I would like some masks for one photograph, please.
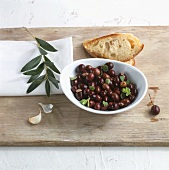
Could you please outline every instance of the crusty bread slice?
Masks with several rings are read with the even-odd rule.
[[[124,62],[134,58],[135,56],[141,52],[144,46],[137,37],[130,33],[114,33],[116,34],[112,34],[96,38],[90,40],[86,40],[83,42],[83,46],[86,51],[93,57],[101,58],[105,58],[115,60],[122,61]]]
[[[133,66],[135,66],[135,59],[133,58],[127,61],[124,62]]]

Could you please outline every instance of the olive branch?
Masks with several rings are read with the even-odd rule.
[[[51,82],[58,90],[59,88],[59,84],[58,86],[59,81],[55,76],[53,72],[60,74],[60,72],[51,60],[46,56],[49,53],[46,51],[55,52],[59,51],[47,42],[43,40],[33,36],[31,32],[26,28],[24,26],[24,28],[32,37],[36,42],[40,53],[41,54],[28,62],[21,70],[21,71],[24,75],[31,76],[28,81],[27,84],[31,83],[27,90],[27,93],[29,93],[33,91],[35,89],[44,81],[45,81],[45,87],[46,93],[48,97],[50,96]]]

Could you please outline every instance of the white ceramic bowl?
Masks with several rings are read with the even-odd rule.
[[[131,109],[137,105],[144,97],[147,91],[148,85],[147,80],[144,74],[139,70],[137,68],[125,63],[120,62],[112,60],[106,59],[91,58],[87,59],[83,59],[77,60],[71,63],[65,67],[61,73],[60,78],[60,82],[63,92],[70,101],[80,108],[87,111],[99,114],[114,114],[126,111]],[[138,90],[138,94],[134,102],[129,105],[129,106],[113,111],[106,111],[96,110],[83,105],[75,98],[71,90],[70,79],[70,77],[74,77],[76,75],[75,71],[76,67],[80,64],[89,65],[93,65],[91,66],[96,67],[100,65],[103,65],[108,62],[112,62],[114,63],[114,67],[113,69],[115,70],[116,74],[122,72],[126,74],[128,78],[132,83],[136,84]]]

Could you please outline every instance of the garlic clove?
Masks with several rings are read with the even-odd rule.
[[[42,108],[45,113],[51,113],[52,111],[52,109],[54,105],[50,104],[46,104],[38,103]]]
[[[30,123],[35,125],[36,124],[40,123],[42,118],[41,110],[40,109],[40,113],[36,116],[29,118],[29,121]]]

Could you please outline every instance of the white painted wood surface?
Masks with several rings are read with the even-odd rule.
[[[141,1],[137,0],[93,0],[94,1],[88,0],[83,1],[75,0],[0,0],[0,28],[20,27],[24,26],[29,27],[40,27],[75,26],[130,26],[145,25],[143,26],[152,25],[169,25],[168,8],[168,0],[155,0],[157,1],[149,0],[150,1],[144,0]],[[3,170],[79,170],[160,170],[158,169],[169,170],[169,147],[0,147],[0,169]]]

